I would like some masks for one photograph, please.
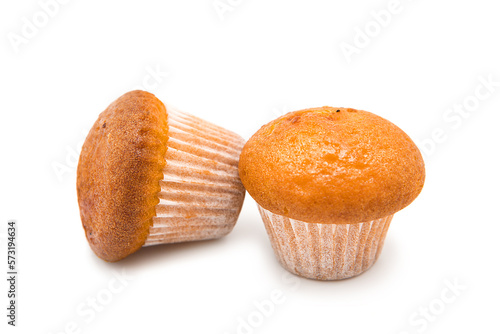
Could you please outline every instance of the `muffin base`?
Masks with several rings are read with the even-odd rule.
[[[290,219],[284,216],[278,215],[258,206],[276,256],[283,267],[294,274],[311,279],[322,280],[340,280],[356,276],[367,270],[374,264],[380,253],[393,215],[367,222],[350,224],[329,224],[311,223]]]
[[[160,182],[161,190],[155,216],[144,246],[219,238],[227,234],[233,229],[241,209],[245,194],[245,190],[239,178],[238,171],[238,163],[239,155],[244,144],[243,138],[223,128],[217,126],[191,115],[181,112],[167,106],[169,131],[169,138],[167,144],[166,165],[163,171],[164,177]]]

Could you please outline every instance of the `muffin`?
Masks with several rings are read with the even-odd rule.
[[[346,108],[321,107],[291,112],[265,125],[253,135],[245,145],[240,156],[239,173],[243,184],[257,204],[276,256],[283,267],[296,275],[319,280],[340,280],[358,275],[371,267],[380,254],[386,234],[394,214],[408,205],[417,197],[423,187],[425,176],[424,163],[420,152],[409,136],[394,124],[370,112]]]
[[[235,225],[243,203],[245,192],[238,175],[238,158],[244,143],[243,139],[234,133],[198,118],[166,106],[152,94],[142,91],[132,91],[120,97],[101,113],[87,136],[80,155],[77,173],[77,189],[81,220],[89,244],[97,256],[106,261],[112,262],[120,260],[133,253],[142,247],[159,244],[219,238],[229,233]]]

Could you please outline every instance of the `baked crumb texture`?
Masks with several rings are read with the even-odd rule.
[[[274,213],[298,220],[317,223],[353,223],[370,221],[385,217],[402,209],[411,203],[421,191],[425,177],[424,161],[418,148],[405,132],[389,121],[370,112],[346,108],[321,107],[291,112],[265,125],[252,136],[244,146],[239,163],[240,177],[246,189],[259,205]]]
[[[113,102],[100,115],[87,136],[81,151],[77,172],[77,189],[81,220],[89,244],[96,255],[106,261],[112,262],[120,260],[141,248],[148,234],[158,201],[157,194],[161,190],[159,183],[165,163],[166,145],[168,138],[168,126],[165,105],[152,94],[142,91],[132,91],[123,95]]]

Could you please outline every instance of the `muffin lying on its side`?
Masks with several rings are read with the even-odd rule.
[[[99,117],[90,131],[82,148],[77,171],[77,188],[81,219],[89,244],[98,257],[111,262],[120,260],[144,246],[167,243],[218,238],[228,234],[236,223],[244,198],[245,191],[238,177],[238,159],[244,140],[238,135],[193,116],[167,107],[152,94],[142,91],[133,91],[123,95],[109,106]]]

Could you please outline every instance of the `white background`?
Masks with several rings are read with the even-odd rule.
[[[370,12],[388,9],[390,1],[303,1],[223,0],[231,9],[221,14],[214,7],[213,0],[195,1],[72,1],[58,6],[47,20],[39,1],[2,1],[0,6],[1,46],[0,76],[1,148],[0,180],[1,266],[4,278],[6,270],[6,220],[17,219],[19,227],[18,328],[6,326],[7,287],[5,278],[0,279],[1,332],[16,333],[380,333],[498,333],[499,289],[499,139],[500,76],[499,9],[495,0],[456,1],[401,0],[398,10],[381,29]],[[220,240],[146,248],[118,263],[108,264],[97,258],[88,247],[80,221],[75,191],[75,163],[83,139],[100,112],[122,93],[143,86],[167,103],[249,137],[262,125],[287,111],[326,105],[364,109],[383,116],[403,128],[425,151],[427,178],[423,192],[415,202],[395,216],[383,252],[374,267],[359,277],[339,282],[320,282],[287,275],[277,262],[253,200],[247,196],[240,218],[232,233]],[[273,294],[284,294],[278,303],[263,314],[258,307]],[[348,44],[355,46],[359,46],[348,62],[340,46]],[[365,42],[358,32],[368,27],[372,36]],[[128,277],[123,284],[113,278],[124,270]],[[449,108],[468,104],[462,116]],[[488,88],[480,82],[489,78],[497,84]],[[41,26],[30,34],[27,21]],[[93,311],[89,303],[96,298],[99,311]],[[150,71],[162,72],[154,81]],[[448,285],[460,285],[454,293]]]

